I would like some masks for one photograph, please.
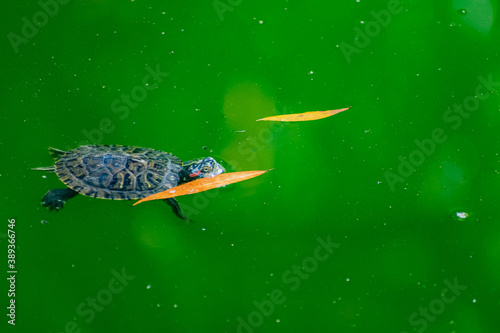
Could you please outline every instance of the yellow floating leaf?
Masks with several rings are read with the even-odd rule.
[[[350,108],[345,108],[341,109],[322,111],[314,111],[297,114],[292,114],[273,116],[268,117],[256,120],[259,121],[279,121],[286,122],[307,121],[316,120],[328,117],[347,110]]]
[[[134,206],[142,202],[146,201],[162,199],[166,199],[179,196],[197,193],[234,183],[239,182],[256,177],[265,173],[270,170],[258,170],[256,171],[246,171],[220,174],[211,178],[203,178],[199,179],[174,187],[162,192],[154,194],[140,200],[133,204]]]

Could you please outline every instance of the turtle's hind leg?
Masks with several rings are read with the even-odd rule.
[[[50,190],[43,196],[42,201],[42,205],[49,208],[50,211],[54,209],[58,210],[62,209],[66,201],[72,198],[79,193],[69,188],[64,189],[56,189]]]
[[[177,201],[173,198],[168,198],[170,199],[164,199],[163,201],[169,205],[172,209],[175,214],[180,218],[187,221],[190,221],[182,212],[180,207]]]
[[[56,161],[65,154],[67,153],[66,151],[62,151],[62,150],[51,147],[49,147],[49,152],[50,154]]]

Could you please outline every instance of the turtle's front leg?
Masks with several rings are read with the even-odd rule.
[[[54,209],[58,210],[62,209],[66,201],[72,198],[79,193],[69,188],[64,189],[56,189],[50,190],[43,196],[42,201],[42,205],[49,208],[50,211]]]
[[[170,199],[164,199],[163,201],[169,205],[172,209],[175,214],[179,217],[184,220],[189,221],[189,219],[183,214],[179,205],[177,201],[173,198],[168,198]]]

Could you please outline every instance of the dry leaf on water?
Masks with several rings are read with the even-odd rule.
[[[341,109],[322,111],[314,111],[297,114],[292,114],[273,116],[268,117],[256,120],[259,121],[279,121],[286,122],[307,121],[316,120],[328,117],[347,110],[350,108],[345,108]]]
[[[256,177],[265,173],[270,170],[258,170],[256,171],[248,171],[228,173],[224,173],[211,178],[202,178],[183,184],[159,193],[154,194],[140,200],[132,205],[136,205],[142,202],[146,201],[171,198],[173,197],[196,193],[212,189]]]

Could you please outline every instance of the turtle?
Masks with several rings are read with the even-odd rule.
[[[136,200],[200,178],[210,178],[226,171],[213,157],[200,158],[183,162],[177,157],[169,153],[148,148],[120,145],[84,145],[72,150],[65,151],[49,147],[49,152],[55,160],[55,166],[37,168],[31,169],[55,173],[68,188],[49,190],[42,198],[42,205],[52,210],[58,211],[63,208],[65,202],[79,194],[96,198],[116,200]],[[188,220],[182,212],[178,202],[173,198],[164,200],[178,217]]]

